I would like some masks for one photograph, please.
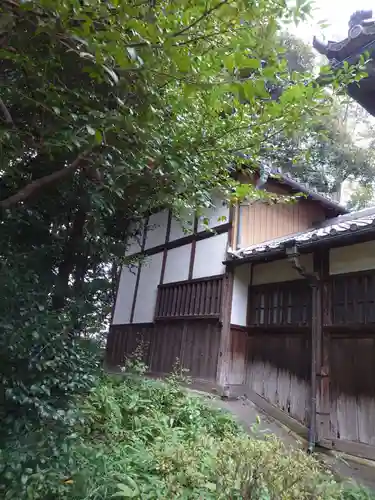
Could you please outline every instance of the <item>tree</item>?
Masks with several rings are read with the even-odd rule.
[[[375,159],[370,138],[372,134],[373,125],[367,112],[351,99],[335,95],[329,105],[325,108],[323,113],[307,126],[297,127],[293,136],[281,134],[275,135],[272,142],[264,152],[264,158],[299,180],[323,193],[338,196],[341,187],[345,181],[354,180],[367,185],[373,183],[375,176]],[[310,47],[289,34],[282,34],[281,41],[285,49],[285,56],[292,72],[314,72],[314,55]]]
[[[112,4],[40,1],[18,2],[6,0],[3,7],[2,42],[2,116],[1,209],[14,211],[29,224],[41,228],[50,260],[46,279],[52,291],[52,308],[61,310],[69,298],[83,294],[84,282],[92,268],[99,272],[103,265],[123,255],[123,242],[130,221],[161,205],[194,208],[209,204],[212,188],[219,188],[228,194],[234,187],[227,168],[235,149],[249,150],[255,162],[268,139],[282,129],[285,135],[292,132],[296,120],[308,122],[322,105],[318,100],[321,91],[300,81],[288,86],[279,102],[270,101],[266,86],[275,81],[290,80],[288,69],[279,56],[275,36],[280,21],[293,14],[278,0],[258,5],[251,2],[169,2],[157,4],[116,2]],[[242,67],[251,72],[245,80],[239,77]],[[33,243],[33,234],[30,230],[30,240],[25,242],[24,249]],[[240,104],[245,95],[248,104]],[[264,69],[261,60],[268,60]]]
[[[135,1],[3,0],[1,7],[0,193],[1,225],[0,256],[0,285],[3,299],[0,326],[0,357],[4,367],[2,381],[4,418],[8,415],[4,429],[8,439],[24,440],[28,445],[22,455],[23,465],[31,470],[49,442],[49,436],[57,436],[56,425],[69,426],[73,420],[71,397],[91,384],[92,357],[86,355],[79,337],[99,330],[113,303],[114,281],[123,258],[126,238],[131,232],[132,224],[159,207],[198,210],[210,204],[212,190],[219,190],[228,197],[239,193],[228,166],[235,160],[234,153],[239,150],[249,153],[255,165],[275,136],[291,137],[297,122],[308,126],[326,106],[327,97],[318,87],[308,84],[309,75],[291,76],[275,36],[282,22],[308,12],[309,4],[299,1],[295,9],[286,8],[284,0],[238,1],[225,0],[144,2]],[[278,100],[271,99],[269,87],[282,84],[284,91]],[[21,469],[15,466],[7,480],[16,480]]]

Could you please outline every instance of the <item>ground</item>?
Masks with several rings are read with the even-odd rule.
[[[265,434],[273,433],[281,439],[285,445],[300,448],[307,448],[307,443],[302,439],[271,417],[267,415],[251,401],[247,399],[227,400],[223,400],[219,398],[210,396],[213,404],[230,412],[251,432],[253,432],[252,426],[256,423],[256,432],[260,437]],[[319,458],[337,475],[343,478],[348,478],[375,491],[375,463],[371,467],[370,462],[364,461],[362,463],[355,461],[344,459],[341,455],[328,452],[318,449]],[[198,394],[205,394],[199,391],[192,391]]]

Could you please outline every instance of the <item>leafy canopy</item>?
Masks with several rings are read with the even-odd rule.
[[[310,83],[310,76],[291,73],[275,37],[282,23],[307,13],[310,5],[300,1],[291,9],[283,0],[235,1],[226,0],[145,2],[141,1],[57,0],[2,0],[0,7],[0,226],[0,290],[2,295],[0,326],[0,357],[3,367],[1,380],[4,441],[10,439],[14,452],[7,464],[8,483],[16,480],[24,470],[40,471],[42,456],[58,457],[57,439],[63,438],[76,418],[74,396],[95,383],[91,350],[77,338],[100,331],[112,305],[115,282],[131,222],[162,206],[191,210],[209,205],[213,189],[231,195],[238,187],[231,177],[229,165],[237,158],[234,154],[238,149],[250,154],[254,164],[281,131],[288,137],[297,127],[305,127],[325,110],[327,95]]]

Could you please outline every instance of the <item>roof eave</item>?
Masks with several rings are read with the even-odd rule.
[[[339,215],[344,215],[350,211],[342,205],[331,200],[318,193],[306,188],[298,182],[282,174],[276,174],[275,176],[271,176],[271,179],[280,184],[284,184],[288,186],[296,192],[300,192],[304,194],[309,198],[320,203],[327,209],[332,210]]]
[[[369,227],[364,228],[354,231],[348,231],[344,233],[340,233],[335,235],[331,235],[318,239],[299,243],[292,238],[282,243],[279,247],[270,249],[269,251],[257,252],[247,255],[243,257],[227,259],[222,263],[225,265],[234,267],[251,262],[258,262],[264,260],[275,260],[285,254],[286,245],[290,244],[294,242],[301,253],[306,253],[308,251],[320,246],[335,246],[344,242],[352,242],[366,235],[370,236],[371,234],[375,235],[375,223],[369,225]]]

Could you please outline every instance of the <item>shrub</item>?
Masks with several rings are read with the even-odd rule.
[[[19,480],[7,482],[9,487],[5,499],[58,500],[108,500],[112,498],[159,499],[168,498],[179,499],[308,500],[374,500],[373,496],[353,486],[342,486],[312,457],[300,451],[285,448],[279,440],[272,436],[259,440],[248,435],[228,413],[213,408],[201,397],[190,395],[181,387],[175,375],[165,382],[130,376],[113,378],[106,377],[85,397],[81,397],[77,404],[82,420],[72,428],[72,437],[55,447],[56,454],[47,459],[44,451],[44,464],[39,463],[33,474],[29,471],[25,478],[21,472],[24,468],[20,466]],[[18,452],[12,458],[13,464]]]

